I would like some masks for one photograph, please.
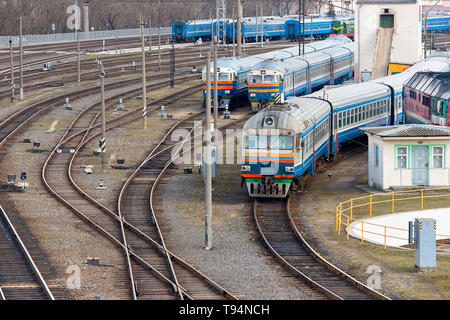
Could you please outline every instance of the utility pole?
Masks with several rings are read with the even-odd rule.
[[[159,72],[161,72],[161,27],[158,27],[158,48],[159,54],[158,52],[159,58],[158,58],[159,60]]]
[[[20,79],[20,100],[23,100],[24,98],[23,85],[23,55],[22,36],[23,38],[22,31],[22,13],[21,11],[21,15],[19,18],[19,50],[20,60],[19,65],[20,63],[20,71],[19,75]]]
[[[80,68],[80,38],[81,26],[81,21],[75,21],[75,33],[77,44],[77,85],[80,85],[81,81]],[[75,0],[74,2],[75,6],[78,6],[78,0]]]
[[[259,3],[255,2],[255,18],[256,22],[255,33],[255,43],[258,44],[259,40],[258,34],[259,34],[258,16],[258,4]]]
[[[105,109],[105,95],[104,80],[105,74],[103,64],[101,64],[101,70],[99,75],[101,84],[101,104],[102,118],[101,116],[102,124],[102,134],[100,143],[101,151],[101,164],[102,174],[106,173],[105,172],[106,160],[106,130]]]
[[[261,13],[260,11],[261,15],[261,22],[260,20],[261,26],[261,48],[263,48],[264,31],[263,26],[263,4],[262,1],[260,5]]]
[[[151,55],[152,44],[151,29],[151,18],[150,16],[149,23],[149,51]]]
[[[225,45],[226,43],[226,29],[225,25],[226,23],[226,1],[224,0],[216,0],[216,31],[217,41],[219,45]]]
[[[236,57],[236,53],[235,42],[236,42],[235,35],[235,9],[233,6],[232,13],[232,33],[233,49],[233,58]]]
[[[242,56],[242,40],[241,27],[242,11],[241,0],[236,0],[237,2],[237,29],[236,27],[237,35],[237,56],[240,57]]]
[[[214,132],[216,137],[218,133],[218,81],[218,60],[217,62],[218,54],[218,47],[216,42],[214,42]],[[215,140],[215,144],[219,143]]]
[[[207,54],[206,69],[206,118],[205,125],[206,123],[205,135],[206,133],[205,150],[206,156],[205,163],[205,174],[206,178],[205,189],[205,249],[209,251],[212,247],[212,178],[212,171],[211,164],[212,166],[211,147],[211,130],[210,126],[211,110],[211,75],[210,71],[211,59],[211,54],[208,50]]]
[[[175,74],[175,52],[174,41],[172,38],[171,45],[171,51],[170,55],[171,61],[170,81],[170,85],[173,89],[174,86],[174,84],[175,78],[174,80]]]
[[[84,5],[84,31],[86,35],[86,39],[88,39],[89,29],[89,2],[85,2]]]
[[[15,99],[15,88],[14,69],[14,60],[13,53],[12,40],[12,36],[11,36],[9,41],[10,47],[10,61],[11,79],[11,101],[12,103]]]
[[[305,22],[304,18],[305,2],[304,0],[299,0],[299,55],[302,54],[304,54],[304,27]],[[302,34],[302,28],[303,30],[303,37]]]
[[[79,86],[81,83],[81,71],[80,54],[80,35],[81,29],[79,32],[78,30],[76,31],[77,35],[77,82]]]
[[[433,6],[426,11],[424,19],[425,20],[424,27],[424,59],[426,58],[427,44],[427,21],[429,12],[431,12],[434,8],[437,4],[438,5],[441,0],[437,0],[433,5]]]
[[[146,64],[145,49],[144,32],[144,28],[145,24],[141,18],[141,43],[142,65],[142,83],[143,89],[142,87],[143,93],[143,120],[144,130],[147,130],[147,101],[146,80]]]

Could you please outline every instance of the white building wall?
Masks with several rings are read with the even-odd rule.
[[[394,14],[394,30],[392,47],[390,61],[411,64],[416,63],[422,59],[421,30],[421,0],[414,3],[358,3],[358,1],[354,4],[355,14],[355,22],[356,62],[355,69],[360,71],[355,74],[359,82],[361,72],[372,72],[377,39],[377,31],[380,27],[380,14],[384,14],[384,9],[389,9],[389,14]]]
[[[412,171],[410,167],[403,169],[396,168],[396,145],[408,145],[408,162],[411,163],[411,151],[410,149],[412,145],[444,145],[443,169],[433,168],[433,158],[431,147],[428,151],[429,179],[429,186],[450,186],[450,159],[450,141],[448,137],[444,138],[424,138],[386,139],[382,140],[379,136],[369,136],[368,144],[369,142],[368,184],[372,187],[385,190],[391,187],[412,186]],[[380,149],[380,162],[379,167],[375,167],[373,159],[375,155],[374,144],[378,144]],[[421,144],[417,143],[421,140]]]
[[[368,169],[369,170],[368,175],[369,186],[380,189],[384,188],[383,187],[384,176],[383,175],[383,153],[384,155],[382,141],[378,136],[373,136],[369,138]],[[375,146],[378,145],[379,149],[379,163],[377,167],[375,164]]]

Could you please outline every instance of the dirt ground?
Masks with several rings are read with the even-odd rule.
[[[217,166],[216,177],[213,182],[213,220],[212,224],[213,234],[213,249],[205,251],[204,191],[205,185],[201,174],[196,170],[191,174],[183,174],[183,165],[178,166],[177,173],[169,175],[170,180],[163,184],[160,188],[165,200],[161,210],[156,214],[163,216],[166,222],[162,227],[168,248],[239,297],[252,300],[274,299],[295,300],[310,300],[310,289],[298,279],[291,276],[267,250],[259,239],[259,235],[254,224],[252,200],[248,196],[245,186],[241,188],[240,165],[236,164],[236,160],[241,158],[240,148],[237,147],[233,164],[222,164]],[[233,136],[227,136],[227,141],[233,142]],[[237,113],[233,111],[232,116]]]
[[[24,131],[16,135],[4,148],[5,156],[0,165],[0,180],[5,181],[7,174],[15,174],[19,176],[22,171],[27,171],[27,181],[30,185],[24,193],[0,192],[0,202],[13,220],[24,226],[27,233],[26,245],[32,247],[32,255],[44,257],[36,262],[40,269],[45,269],[44,277],[50,280],[50,287],[56,292],[55,297],[59,299],[129,299],[128,289],[119,281],[126,276],[126,268],[122,254],[108,241],[92,229],[88,227],[69,210],[51,197],[41,182],[41,168],[49,152],[31,153],[26,150],[32,148],[32,144],[23,144],[23,139],[30,138],[32,142],[41,142],[41,149],[50,150],[57,142],[70,122],[80,110],[98,100],[98,95],[93,94],[82,99],[71,101],[72,111],[65,110],[61,104],[26,127]],[[115,130],[119,134],[115,141],[110,135],[110,150],[116,152],[117,157],[126,157],[127,164],[134,165],[134,161],[148,150],[173,120],[161,123],[159,130],[151,130],[155,137],[150,140],[137,123],[129,125],[133,130],[129,128]],[[110,185],[112,209],[114,209],[115,193],[121,185],[123,178],[130,172],[117,170],[110,170],[111,176],[117,175],[116,186]],[[80,270],[81,288],[68,290],[68,281],[77,266]],[[82,178],[88,187],[94,190],[98,182],[93,174],[92,180]],[[100,258],[101,266],[86,265],[86,260],[93,257]],[[120,92],[123,88],[108,91],[107,96]],[[155,97],[163,93],[154,91],[151,97]],[[98,198],[103,198],[105,194],[97,191]],[[31,103],[29,96],[22,106]],[[39,94],[39,99],[44,96],[48,92]],[[53,124],[54,131],[47,132]],[[149,119],[150,129],[154,120]],[[178,87],[173,90],[183,90],[184,87]],[[122,143],[127,148],[119,148]],[[128,153],[137,157],[128,157]],[[3,118],[8,114],[4,111]],[[125,101],[126,108],[130,107]],[[7,110],[12,111],[15,106]]]
[[[414,265],[414,251],[390,248],[385,249],[380,246],[367,243],[361,244],[361,240],[351,238],[347,241],[345,231],[339,237],[335,229],[335,209],[339,202],[368,194],[355,187],[357,185],[367,184],[367,152],[365,148],[361,148],[351,154],[347,154],[331,163],[327,164],[316,172],[315,176],[308,179],[304,192],[300,192],[295,195],[292,207],[301,222],[300,227],[320,253],[364,283],[373,278],[373,272],[375,268],[381,269],[381,290],[393,298],[400,299],[450,299],[450,257],[446,255],[437,255],[437,271],[429,273],[417,272]],[[385,214],[386,211],[379,210],[379,214]]]

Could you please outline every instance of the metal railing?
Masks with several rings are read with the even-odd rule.
[[[391,192],[389,193],[371,194],[366,196],[354,198],[340,203],[336,208],[335,221],[335,228],[338,235],[341,235],[343,227],[346,234],[346,239],[349,240],[350,228],[355,234],[361,235],[361,244],[364,244],[364,234],[370,234],[383,237],[385,250],[387,246],[387,239],[391,238],[408,241],[408,229],[374,223],[367,221],[363,221],[368,217],[385,215],[388,213],[392,214],[423,210],[428,209],[435,209],[449,207],[450,187],[437,188],[419,189]],[[436,237],[445,238],[450,238],[450,235],[436,234]],[[356,227],[354,222],[359,222],[360,226]],[[370,230],[364,229],[364,226],[370,226]],[[440,245],[446,245],[441,242]]]
[[[94,40],[113,39],[125,38],[140,37],[140,27],[135,29],[104,30],[100,31],[80,32],[80,41]],[[31,45],[44,44],[62,42],[74,42],[78,40],[75,32],[71,32],[69,33],[60,33],[36,35],[23,35],[22,38],[24,46]],[[8,47],[10,38],[9,36],[0,36],[0,47]],[[154,35],[158,35],[158,28],[145,28],[145,36]],[[169,27],[163,27],[161,30],[161,35],[166,35],[171,34],[173,28]],[[19,36],[12,36],[13,45],[18,45],[19,41]]]

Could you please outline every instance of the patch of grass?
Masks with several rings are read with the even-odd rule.
[[[450,256],[437,255],[437,270],[430,273],[417,272],[414,265],[415,255],[414,251],[389,248],[385,249],[381,246],[365,242],[361,244],[361,240],[352,238],[347,241],[344,226],[339,237],[336,231],[335,226],[335,210],[340,201],[368,195],[357,190],[354,185],[367,184],[367,157],[365,153],[352,157],[352,166],[348,166],[348,161],[338,162],[316,174],[306,188],[306,192],[300,196],[298,201],[299,211],[312,227],[311,235],[318,240],[326,249],[327,253],[339,261],[340,265],[363,282],[371,275],[366,272],[369,265],[378,265],[382,270],[382,287],[398,295],[414,299],[450,299]],[[406,194],[398,197],[394,204],[395,212],[420,210],[420,199],[406,201],[400,200],[413,195]],[[425,209],[443,207],[449,207],[450,196],[442,199],[436,198],[425,200],[424,205]],[[373,216],[390,213],[392,209],[392,203],[388,201],[373,205]],[[369,216],[368,206],[360,208],[353,208],[353,218],[363,218]],[[374,197],[374,201],[391,200],[391,195],[387,194]],[[363,202],[354,201],[354,206]],[[328,177],[328,173],[332,174],[331,180]]]

